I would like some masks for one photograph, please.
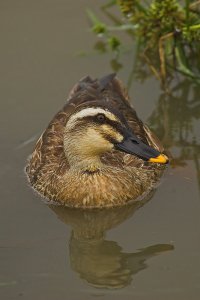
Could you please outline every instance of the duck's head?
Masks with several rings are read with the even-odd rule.
[[[133,155],[146,161],[154,163],[167,163],[168,159],[165,155],[154,149],[143,142],[137,137],[131,129],[121,113],[110,107],[100,104],[97,100],[97,102],[82,105],[75,110],[70,116],[65,128],[64,135],[64,150],[71,167],[75,167],[89,171],[94,171],[100,168],[102,164],[100,158],[103,153],[115,150],[122,151]]]

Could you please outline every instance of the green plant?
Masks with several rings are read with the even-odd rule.
[[[177,71],[195,80],[200,80],[200,1],[193,1],[187,0],[183,1],[171,0],[154,0],[150,1],[128,0],[117,0],[108,3],[102,7],[103,12],[111,19],[114,24],[110,26],[100,21],[92,11],[88,10],[88,15],[92,25],[92,31],[104,41],[105,46],[118,55],[122,49],[123,43],[119,33],[122,31],[126,32],[133,41],[138,44],[138,56],[143,59],[157,78],[158,78],[165,84],[172,75]],[[110,13],[110,7],[116,6],[121,12],[123,17],[119,18],[114,14]]]

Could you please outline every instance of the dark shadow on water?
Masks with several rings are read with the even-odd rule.
[[[115,227],[131,217],[132,217],[136,210],[143,206],[152,197],[152,193],[145,199],[123,207],[104,209],[97,209],[89,210],[75,209],[58,206],[49,206],[56,214],[59,219],[64,223],[72,226],[72,230],[69,245],[70,261],[72,269],[79,274],[79,276],[93,286],[99,288],[110,288],[114,289],[119,288],[123,288],[131,283],[134,275],[148,267],[147,260],[154,256],[162,253],[166,251],[173,250],[174,246],[170,244],[158,244],[149,246],[132,253],[125,253],[120,245],[115,241],[110,241],[105,238],[106,231]]]

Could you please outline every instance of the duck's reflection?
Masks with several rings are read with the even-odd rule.
[[[172,250],[175,248],[170,244],[159,244],[147,247],[134,253],[124,253],[119,245],[114,241],[109,241],[104,238],[106,230],[113,228],[128,218],[133,215],[133,213],[147,201],[147,200],[123,207],[97,210],[89,210],[73,209],[57,206],[49,206],[57,215],[61,221],[72,226],[72,231],[69,245],[70,259],[72,269],[78,273],[82,279],[86,280],[90,284],[99,288],[122,288],[131,283],[133,276],[143,269],[147,268],[146,260],[156,255],[166,251]]]

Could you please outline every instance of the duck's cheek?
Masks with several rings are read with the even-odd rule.
[[[98,155],[102,153],[107,151],[111,151],[113,148],[114,147],[112,143],[108,140],[99,132],[92,128],[91,128],[87,130],[86,134],[81,137],[76,143],[76,147],[78,147],[80,151],[81,152],[88,155]]]

